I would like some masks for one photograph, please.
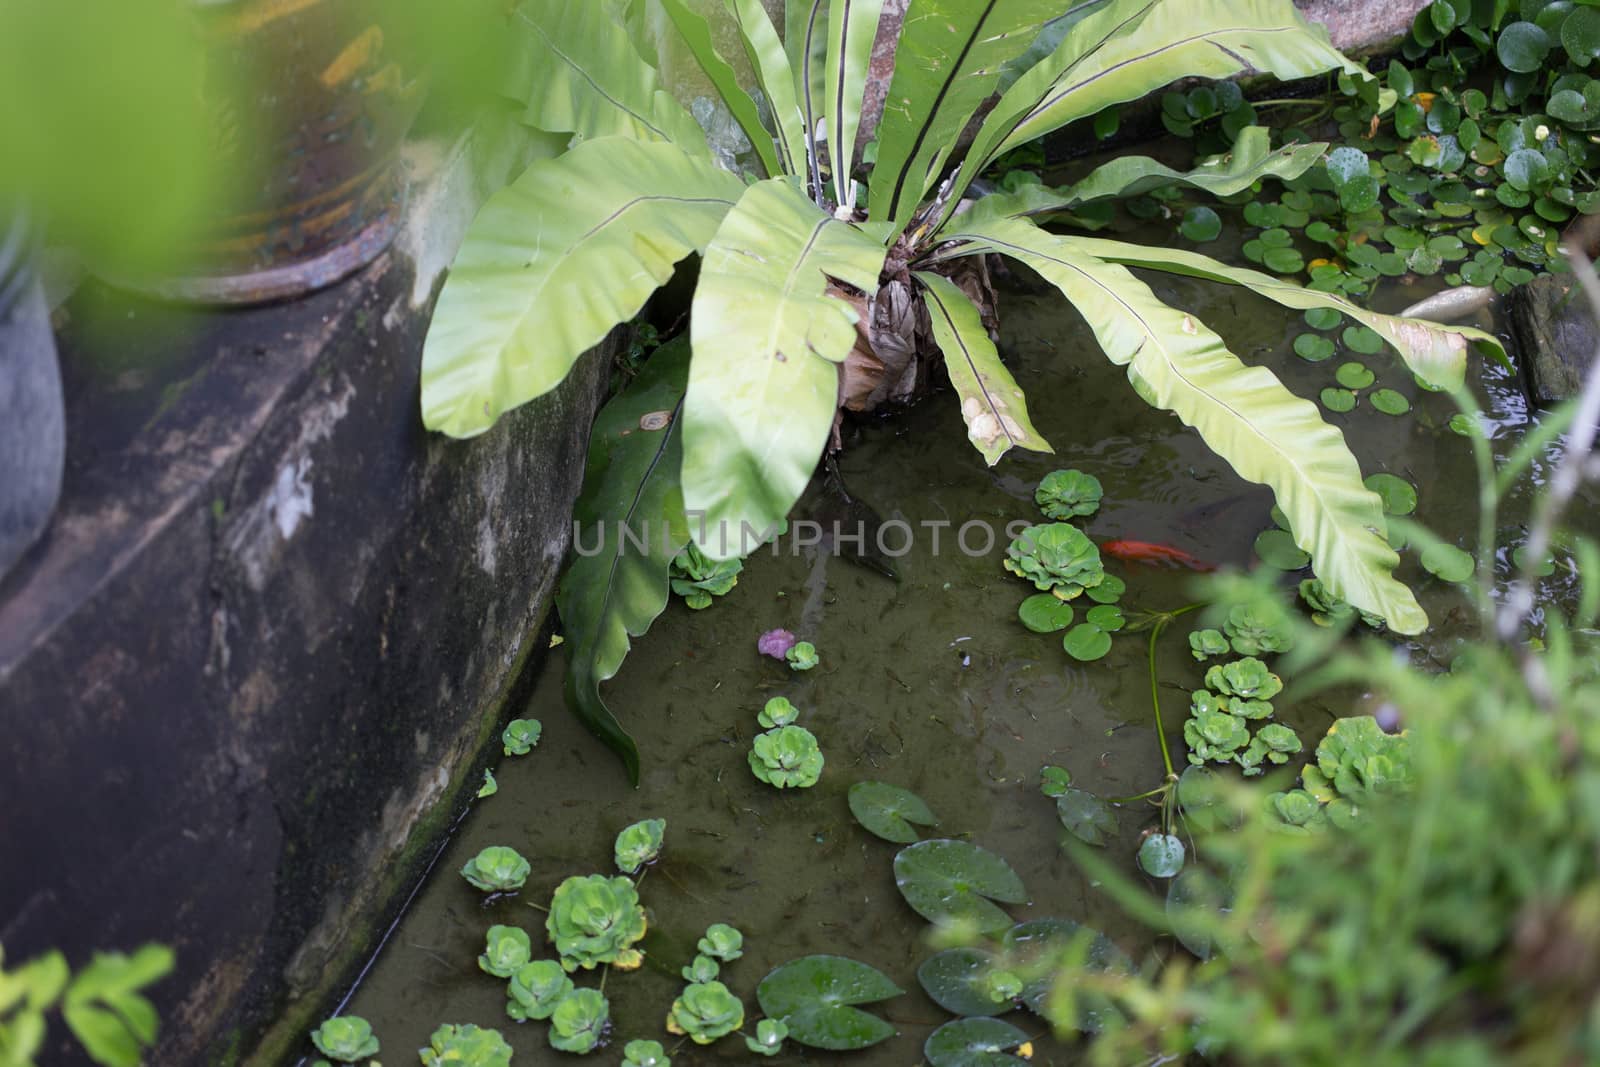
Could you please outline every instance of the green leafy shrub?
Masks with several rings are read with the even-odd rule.
[[[504,754],[509,756],[526,754],[539,743],[542,732],[542,725],[538,719],[512,719],[502,733],[502,739]]]
[[[690,609],[700,610],[710,606],[714,597],[724,596],[737,584],[738,576],[742,569],[742,560],[735,558],[720,560],[711,560],[694,544],[690,543],[673,559],[669,575],[672,592],[683,598]]]
[[[560,955],[562,965],[568,972],[609,964],[623,970],[636,969],[643,961],[643,953],[633,946],[645,936],[646,919],[634,885],[628,878],[590,875],[568,877],[556,888],[546,923],[549,937]]]
[[[380,1045],[369,1024],[365,1019],[355,1016],[343,1016],[327,1019],[315,1030],[311,1032],[311,1040],[321,1054],[331,1060],[343,1063],[355,1063],[378,1055]]]
[[[505,925],[494,925],[489,928],[486,937],[486,949],[478,958],[478,965],[481,970],[496,977],[509,978],[530,961],[532,956],[531,942],[528,934],[522,929]]]
[[[480,1028],[473,1024],[445,1024],[435,1030],[430,1038],[430,1047],[418,1051],[424,1067],[509,1067],[513,1051],[497,1030]]]
[[[460,874],[473,886],[485,892],[510,892],[521,888],[531,872],[531,866],[528,861],[512,848],[503,846],[491,846],[482,850],[462,867]]]
[[[48,1030],[47,1013],[57,1008],[84,1052],[101,1067],[139,1067],[144,1049],[157,1041],[158,1016],[142,990],[169,973],[175,961],[171,949],[151,943],[131,954],[99,952],[74,976],[60,951],[49,951],[8,972],[4,967],[4,953],[0,949],[0,1062],[7,1067],[34,1067],[34,1058],[45,1046]]]
[[[524,965],[516,971],[508,985],[507,1015],[519,1022],[530,1020],[541,1021],[549,1019],[557,1004],[576,987],[561,964],[551,960],[537,960]]]
[[[578,988],[570,992],[557,1003],[550,1019],[549,1042],[557,1050],[579,1054],[589,1053],[599,1045],[609,1026],[609,1003],[601,993],[594,989]]]
[[[825,760],[814,734],[802,727],[791,725],[767,731],[754,737],[748,760],[752,772],[759,780],[779,788],[807,788],[818,782]]]
[[[696,1044],[705,1045],[739,1029],[744,1021],[744,1006],[720,981],[690,984],[672,1005],[667,1018],[666,1027],[670,1033],[687,1036]]]
[[[663,846],[664,834],[666,823],[664,819],[654,819],[636,822],[618,833],[614,846],[614,859],[617,866],[623,873],[631,875],[657,859]]]
[[[1098,509],[1103,496],[1103,487],[1097,478],[1075,469],[1053,471],[1044,477],[1035,490],[1035,501],[1047,518],[1060,520],[1091,515]]]
[[[1099,585],[1105,576],[1098,548],[1081,530],[1067,523],[1051,523],[1029,527],[1010,544],[1004,565],[1007,570],[1032,582],[1037,589],[1052,593],[1064,601],[1076,598],[1087,588]]]

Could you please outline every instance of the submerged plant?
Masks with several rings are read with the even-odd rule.
[[[684,599],[689,608],[699,610],[710,606],[714,597],[725,595],[737,584],[738,576],[742,569],[742,561],[737,558],[718,560],[709,559],[695,544],[689,543],[673,560],[670,572],[671,590]]]
[[[697,943],[698,952],[704,955],[725,962],[731,962],[742,957],[743,936],[739,930],[730,925],[722,923],[715,923],[708,927],[704,935]]]
[[[630,875],[638,873],[641,868],[656,861],[662,848],[666,823],[664,819],[652,819],[634,823],[620,831],[614,843],[614,860],[620,871]]]
[[[550,1018],[549,1042],[557,1050],[579,1054],[585,1054],[594,1050],[599,1044],[609,1025],[609,1002],[598,990],[579,988],[571,991],[557,1003]]]
[[[430,1047],[418,1051],[424,1067],[509,1067],[513,1051],[498,1031],[479,1027],[473,1024],[445,1024],[435,1030],[430,1037]]]
[[[672,1006],[667,1017],[666,1028],[672,1034],[688,1036],[695,1044],[706,1045],[739,1029],[744,1021],[744,1006],[720,981],[689,984]]]
[[[575,988],[573,981],[560,963],[550,960],[537,960],[524,965],[514,973],[508,985],[508,1002],[506,1008],[507,1015],[519,1022],[529,1020],[543,1021],[550,1018],[557,1004]]]
[[[814,734],[802,727],[791,725],[763,732],[754,739],[748,761],[752,771],[759,780],[779,788],[808,788],[817,782],[825,762]]]
[[[820,663],[820,658],[815,648],[810,642],[800,641],[789,648],[785,655],[786,661],[792,670],[805,671],[815,668]]]
[[[634,1040],[628,1042],[624,1049],[624,1058],[621,1067],[671,1067],[672,1060],[662,1045],[658,1042],[650,1040]]]
[[[526,754],[539,743],[542,732],[542,725],[539,720],[518,718],[511,721],[502,733],[503,752],[508,756]]]
[[[1221,79],[1246,71],[1297,80],[1330,71],[1368,80],[1285,0],[1089,0],[1072,6],[1023,0],[961,5],[915,0],[906,9],[870,164],[858,136],[881,116],[862,112],[868,69],[885,8],[879,0],[828,6],[789,0],[787,46],[758,0],[731,0],[715,26],[683,0],[662,0],[662,9],[752,147],[745,155],[713,150],[689,110],[666,93],[611,4],[521,0],[510,26],[522,51],[509,92],[525,103],[524,122],[571,138],[569,151],[536,163],[478,213],[449,275],[424,347],[421,405],[426,426],[463,438],[485,432],[503,412],[556,388],[582,353],[639,310],[685,256],[702,256],[690,313],[692,361],[673,355],[650,407],[622,406],[633,418],[604,423],[589,474],[617,484],[592,483],[578,509],[587,525],[618,519],[673,534],[644,554],[629,554],[620,535],[575,561],[557,598],[572,649],[571,699],[580,717],[636,767],[637,752],[597,691],[663,607],[671,561],[691,539],[710,560],[738,557],[780,525],[816,469],[840,405],[862,411],[905,396],[899,385],[942,356],[971,441],[991,464],[1012,447],[1048,450],[983,323],[995,313],[983,257],[1000,253],[1031,267],[1083,312],[1100,345],[1145,400],[1179,415],[1246,479],[1271,486],[1299,544],[1317,548],[1316,572],[1339,595],[1412,634],[1427,624],[1411,593],[1390,575],[1398,559],[1379,535],[1381,513],[1340,433],[1262,367],[1247,367],[1195,316],[1164,304],[1130,265],[1243,286],[1296,310],[1328,308],[1376,331],[1421,377],[1446,387],[1462,381],[1468,342],[1498,347],[1488,334],[1382,317],[1341,299],[1187,252],[1047,231],[1038,223],[1150,185],[1180,183],[1231,196],[1266,176],[1301,175],[1323,155],[1320,144],[1270,151],[1263,136],[1241,138],[1233,156],[1182,174],[1140,157],[1117,158],[1065,190],[1028,184],[971,202],[970,183],[1006,152],[1071,123],[1116,108],[1189,74]],[[717,50],[730,37],[741,45],[751,76],[740,75]]]
[[[486,949],[478,958],[478,965],[481,970],[496,977],[510,978],[532,959],[531,941],[527,932],[519,928],[505,925],[494,925],[489,928],[486,938]]]
[[[333,1061],[343,1063],[355,1063],[376,1056],[381,1046],[368,1021],[358,1016],[340,1016],[326,1020],[310,1034],[312,1042],[322,1055]]]
[[[510,892],[521,888],[531,872],[531,864],[511,847],[491,846],[482,850],[462,867],[460,873],[470,884],[485,892]]]
[[[635,969],[643,962],[643,953],[634,946],[646,933],[646,918],[633,883],[627,878],[589,875],[568,877],[556,889],[546,923],[549,936],[561,957],[561,964],[568,972],[609,964],[623,970]]]
[[[1091,515],[1098,509],[1103,495],[1103,487],[1097,478],[1075,469],[1056,470],[1043,478],[1035,490],[1035,501],[1047,518],[1062,520]]]
[[[1075,599],[1087,588],[1099,585],[1105,576],[1098,548],[1081,530],[1067,523],[1051,523],[1029,527],[1010,544],[1004,565],[1007,570],[1032,582],[1036,588],[1052,593],[1061,600]]]

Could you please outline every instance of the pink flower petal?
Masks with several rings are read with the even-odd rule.
[[[796,644],[798,639],[792,632],[782,628],[769,631],[760,636],[758,640],[758,651],[762,654],[770,656],[781,661],[785,659],[787,651]]]

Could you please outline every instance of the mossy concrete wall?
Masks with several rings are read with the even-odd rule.
[[[488,181],[462,144],[414,148],[417,175],[405,236],[371,267],[338,286],[292,304],[222,312],[153,305],[90,284],[70,302],[61,336],[68,403],[68,467],[62,504],[46,534],[0,588],[0,939],[10,963],[57,946],[80,964],[91,950],[163,941],[177,950],[178,970],[152,991],[164,1025],[152,1064],[284,1063],[319,1009],[365,959],[471,792],[525,667],[537,656],[580,482],[588,430],[607,378],[608,350],[589,354],[562,387],[469,443],[426,433],[417,414],[421,344],[441,273]],[[42,1063],[78,1062],[59,1025]]]

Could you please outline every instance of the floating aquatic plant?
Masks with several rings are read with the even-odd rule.
[[[1212,666],[1206,673],[1205,682],[1208,688],[1225,695],[1251,701],[1265,701],[1282,691],[1283,683],[1277,675],[1271,673],[1263,662],[1253,657],[1248,657],[1236,661]]]
[[[758,715],[758,721],[761,726],[768,729],[791,725],[798,717],[800,711],[786,698],[779,695],[768,700]]]
[[[521,889],[531,871],[531,866],[526,859],[513,849],[505,846],[490,846],[481,851],[461,868],[460,874],[475,887],[486,892],[507,892]]]
[[[549,1019],[557,1004],[576,987],[561,964],[552,960],[536,960],[524,965],[513,974],[508,985],[508,1002],[506,1008],[507,1015],[519,1022],[529,1020],[543,1021]]]
[[[627,875],[636,874],[643,867],[657,860],[662,848],[666,823],[664,819],[651,819],[634,823],[620,831],[614,842],[614,859],[618,868]]]
[[[685,981],[689,983],[700,983],[707,982],[717,979],[720,973],[720,966],[716,960],[704,955],[696,955],[689,964],[682,968],[680,972]]]
[[[516,927],[498,924],[490,927],[487,933],[485,950],[478,958],[478,965],[481,970],[496,977],[509,978],[530,961],[532,956],[531,940],[526,931]]]
[[[786,654],[796,644],[798,639],[792,632],[781,628],[768,631],[758,638],[758,650],[761,654],[766,655],[781,661],[786,659]]]
[[[883,782],[863,781],[851,785],[847,799],[852,814],[865,829],[882,839],[903,844],[915,843],[920,836],[915,826],[936,827],[938,820],[926,803],[918,796],[908,790]]]
[[[331,1060],[343,1063],[353,1063],[368,1059],[378,1054],[380,1045],[368,1021],[358,1016],[340,1016],[326,1020],[310,1034],[312,1042],[321,1054]]]
[[[542,732],[542,725],[539,720],[518,718],[511,721],[506,727],[502,734],[503,747],[505,755],[509,756],[526,754],[539,743]]]
[[[719,980],[689,984],[672,1005],[667,1016],[666,1027],[670,1033],[687,1036],[696,1044],[705,1045],[739,1029],[744,1020],[743,1004]]]
[[[445,1024],[435,1030],[430,1037],[430,1047],[418,1051],[424,1067],[509,1067],[513,1051],[498,1031],[479,1027],[473,1024]]]
[[[808,788],[817,782],[825,761],[815,736],[808,730],[800,726],[790,725],[763,732],[754,739],[748,759],[752,772],[759,780],[779,788]]]
[[[731,962],[742,957],[743,936],[739,930],[730,925],[722,923],[715,923],[708,927],[704,936],[697,942],[697,949],[699,953],[723,962]]]
[[[784,1040],[788,1037],[788,1028],[781,1020],[763,1019],[757,1023],[755,1035],[745,1037],[746,1048],[753,1053],[764,1056],[774,1056],[781,1052]]]
[[[652,1040],[634,1040],[627,1043],[624,1049],[624,1057],[621,1067],[671,1067],[671,1058],[660,1043]]]
[[[549,1042],[557,1050],[579,1054],[585,1054],[594,1050],[603,1038],[609,1024],[609,1002],[599,991],[587,988],[576,988],[563,997],[556,1005],[550,1017]]]
[[[1193,657],[1200,661],[1213,657],[1227,654],[1231,647],[1229,641],[1220,631],[1213,629],[1203,629],[1190,633],[1189,643]]]
[[[1028,527],[1010,544],[1004,565],[1007,570],[1030,581],[1040,590],[1052,593],[1061,600],[1075,599],[1087,588],[1099,585],[1105,576],[1098,548],[1081,530],[1067,523],[1052,523]]]
[[[546,923],[549,936],[561,957],[562,966],[569,972],[609,964],[623,970],[635,969],[643,962],[643,953],[634,946],[646,933],[646,919],[634,885],[629,879],[619,876],[588,875],[567,877],[556,889]]]
[[[810,642],[798,641],[785,653],[785,659],[792,670],[799,671],[806,671],[815,668],[820,663],[820,658],[815,648]]]
[[[1103,496],[1103,487],[1097,478],[1075,469],[1053,471],[1044,477],[1035,490],[1035,501],[1048,518],[1062,520],[1091,515],[1098,509]]]
[[[736,557],[719,561],[710,559],[691,541],[672,561],[669,573],[670,585],[673,592],[684,599],[689,609],[700,610],[710,606],[714,597],[726,595],[736,584],[742,569],[742,560]]]

